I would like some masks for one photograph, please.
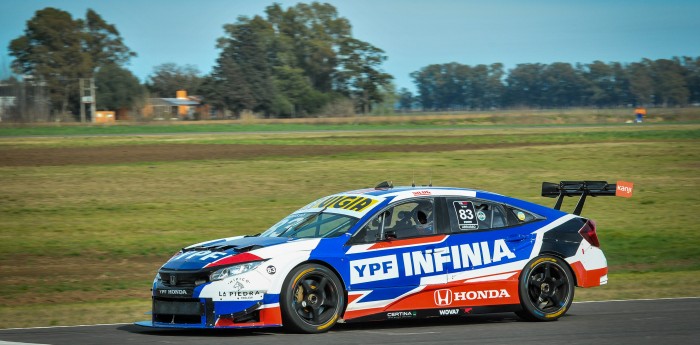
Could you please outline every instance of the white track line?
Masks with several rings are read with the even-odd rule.
[[[590,301],[586,301],[572,302],[574,303],[578,303],[582,304],[587,303],[595,303],[614,302],[618,302],[639,301],[647,301],[666,300],[670,300],[691,299],[696,299],[700,298],[700,297],[669,297],[668,298],[664,298],[642,299],[632,299],[612,300]]]

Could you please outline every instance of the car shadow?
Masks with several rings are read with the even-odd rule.
[[[473,315],[457,317],[438,317],[422,319],[411,319],[350,323],[338,323],[328,333],[342,332],[391,330],[412,329],[441,326],[459,326],[492,323],[524,322],[512,313],[496,313],[495,314]],[[202,337],[254,337],[287,334],[296,334],[280,327],[241,329],[184,329],[150,328],[131,324],[120,326],[118,330],[136,334],[159,336]]]

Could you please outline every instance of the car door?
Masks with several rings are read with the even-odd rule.
[[[518,278],[522,262],[527,261],[531,253],[534,239],[532,232],[533,227],[514,220],[508,213],[517,212],[525,214],[521,210],[515,211],[506,205],[490,201],[467,197],[448,197],[446,201],[451,233],[449,242],[450,254],[449,273],[446,287],[435,291],[435,306],[440,307],[469,306],[504,304],[518,304]],[[529,219],[536,219],[531,214]]]
[[[386,295],[398,294],[428,283],[445,283],[447,271],[436,269],[433,258],[433,251],[447,236],[442,229],[446,224],[440,224],[441,217],[437,215],[441,210],[431,196],[404,200],[393,203],[376,213],[351,239],[346,246],[347,269],[349,273],[349,290],[371,290],[393,288],[393,292],[385,290]]]

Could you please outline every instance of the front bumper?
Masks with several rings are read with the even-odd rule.
[[[207,298],[175,298],[153,297],[152,317],[151,321],[141,321],[134,324],[141,326],[159,328],[246,328],[277,327],[282,326],[282,321],[279,303],[266,304],[262,301],[227,301],[217,302]]]

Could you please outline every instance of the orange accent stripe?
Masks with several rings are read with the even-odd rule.
[[[578,261],[571,264],[570,265],[572,268],[576,277],[577,286],[582,287],[591,287],[600,286],[600,278],[608,273],[608,267],[603,268],[590,270],[586,270],[581,262]]]
[[[465,282],[461,280],[443,284],[426,285],[419,291],[391,302],[382,307],[367,309],[346,311],[343,318],[347,320],[384,312],[410,310],[446,308],[459,308],[496,305],[513,304],[519,304],[518,285],[518,278],[521,271],[517,270],[470,278],[474,279],[511,273],[510,277],[491,281],[477,282]],[[471,299],[465,298],[459,300],[455,299],[447,305],[438,305],[435,299],[435,291],[441,289],[450,290],[453,297],[459,294],[466,297],[467,292],[471,294],[481,291],[489,291],[489,298],[480,297]],[[348,297],[349,303],[364,295],[357,294]],[[501,295],[502,290],[506,290],[506,294]],[[496,297],[490,295],[498,293]]]
[[[354,295],[349,295],[348,298],[348,304],[349,304],[353,302],[363,296],[365,294],[358,294]]]
[[[514,270],[516,271],[512,271],[497,273],[486,275],[465,279],[464,282],[470,282],[477,279],[481,279],[489,277],[511,274],[512,275],[507,278],[503,278],[508,280],[514,277],[512,276],[518,274],[522,271],[518,270]],[[458,282],[462,282],[461,280]],[[458,284],[461,285],[461,284],[462,283]]]
[[[215,322],[215,327],[251,327],[274,326],[278,326],[282,324],[282,320],[281,311],[279,306],[262,309],[260,311],[260,322],[254,322],[234,323],[232,318],[220,318]]]
[[[415,245],[420,244],[438,243],[443,241],[448,235],[436,235],[432,236],[415,238],[398,240],[394,240],[378,242],[370,247],[369,246],[368,250],[390,248]]]

